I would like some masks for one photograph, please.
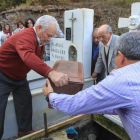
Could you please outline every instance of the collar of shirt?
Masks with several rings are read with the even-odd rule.
[[[112,39],[112,34],[111,37],[108,43],[105,45],[103,46],[109,47]]]
[[[105,46],[104,44],[105,50],[105,52],[107,56],[109,48],[112,38],[112,34],[111,37],[109,41]]]
[[[41,44],[41,42],[37,34],[35,27],[33,27],[34,31],[35,31],[38,43],[40,47],[44,45],[45,44]]]
[[[25,28],[24,26],[23,28],[19,28],[19,31],[26,29]]]

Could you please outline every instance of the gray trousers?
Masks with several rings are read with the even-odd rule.
[[[24,132],[32,130],[32,98],[31,93],[29,87],[28,80],[27,82],[26,78],[25,78],[21,80],[13,80],[5,75],[0,71],[0,140],[2,137],[4,129],[4,125],[5,113],[6,108],[9,94],[12,92],[13,96],[14,105],[15,107],[16,117],[18,128],[18,132]]]

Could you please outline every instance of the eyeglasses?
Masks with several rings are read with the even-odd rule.
[[[30,24],[32,24],[32,22],[27,23]]]

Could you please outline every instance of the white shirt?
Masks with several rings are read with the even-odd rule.
[[[19,28],[19,31],[26,29],[25,28],[24,26],[23,28]]]
[[[2,35],[4,35],[3,31],[0,31],[0,48],[2,44],[2,37],[1,39]]]
[[[36,34],[37,39],[39,46],[42,46],[46,44],[41,44],[40,38],[38,37],[35,27],[33,27],[34,30]]]
[[[105,48],[105,52],[107,56],[109,48],[112,38],[112,34],[111,37],[109,41],[106,45],[103,44]]]

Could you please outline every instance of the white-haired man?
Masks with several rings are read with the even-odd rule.
[[[65,85],[69,84],[68,83],[68,76],[65,74],[57,72],[52,69],[46,64],[41,60],[44,50],[44,43],[51,40],[51,37],[53,37],[58,29],[58,24],[55,18],[51,16],[47,15],[40,17],[36,22],[34,28],[28,28],[15,34],[5,41],[0,48],[0,104],[1,102],[0,109],[0,139],[2,138],[4,127],[5,112],[8,98],[8,97],[11,91],[12,92],[14,100],[16,116],[18,128],[18,136],[22,136],[33,132],[32,127],[32,101],[31,94],[28,83],[26,79],[26,76],[28,72],[32,69],[41,75],[45,77],[49,77],[52,81],[57,87]]]

